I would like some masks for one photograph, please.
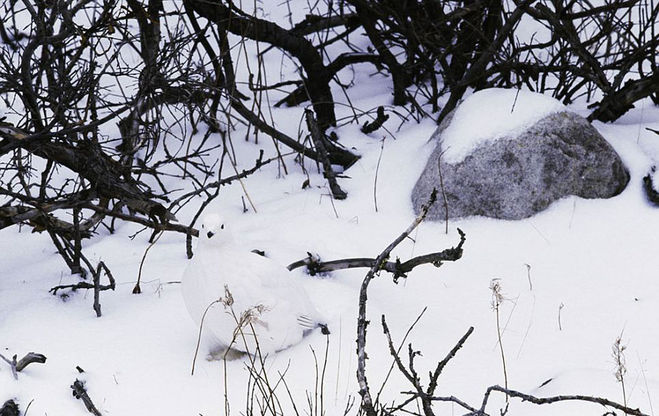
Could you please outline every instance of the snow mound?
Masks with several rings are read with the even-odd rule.
[[[443,132],[441,138],[445,161],[454,164],[460,162],[476,148],[484,144],[502,138],[513,139],[517,137],[529,127],[545,117],[556,112],[566,111],[566,107],[557,100],[545,95],[528,91],[512,89],[493,88],[479,91],[465,99],[456,110],[450,124]]]

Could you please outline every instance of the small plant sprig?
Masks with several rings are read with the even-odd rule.
[[[285,414],[277,392],[278,386],[283,385],[291,401],[295,415],[300,415],[284,377],[289,368],[287,368],[273,381],[268,373],[266,363],[268,356],[262,352],[254,325],[263,324],[260,320],[267,307],[261,304],[256,305],[239,313],[234,308],[234,298],[228,286],[224,286],[224,296],[215,300],[208,305],[201,319],[192,370],[193,376],[195,364],[201,343],[201,333],[207,313],[214,306],[219,303],[224,307],[225,313],[231,317],[235,325],[229,345],[210,354],[210,359],[219,359],[222,363],[224,382],[224,416],[230,416],[231,410],[228,388],[229,382],[227,362],[241,358],[246,359],[245,366],[250,375],[247,384],[247,394],[248,398],[245,413],[250,415],[255,414],[275,416]],[[324,386],[329,346],[329,338],[327,338],[322,371],[319,376],[318,361],[312,348],[316,365],[316,379],[315,400],[310,400],[310,416],[322,416],[324,412]]]
[[[501,356],[504,379],[504,388],[508,391],[508,380],[506,362],[504,350],[502,342],[502,335],[500,315],[500,308],[505,299],[502,292],[501,279],[495,278],[491,280],[489,287],[492,293],[492,299],[491,304],[492,308],[495,312],[498,343]],[[509,397],[506,393],[506,405],[509,401]]]
[[[622,391],[623,399],[623,403],[626,408],[627,406],[627,402],[625,382],[625,376],[627,372],[625,355],[625,351],[627,346],[622,344],[622,334],[617,337],[613,344],[612,349],[612,356],[614,360],[615,368],[615,373],[614,373],[616,380],[620,383]],[[624,415],[627,415],[626,411]]]

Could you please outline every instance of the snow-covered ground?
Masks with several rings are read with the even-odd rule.
[[[541,214],[519,222],[474,218],[452,221],[447,235],[443,223],[426,222],[393,252],[403,260],[458,244],[457,227],[467,234],[462,260],[435,268],[426,264],[395,285],[385,272],[370,286],[367,375],[373,393],[377,393],[392,363],[379,320],[384,313],[396,345],[423,309],[428,308],[406,341],[422,352],[415,365],[423,380],[471,325],[476,330],[441,375],[437,395],[453,395],[477,407],[487,386],[505,383],[489,284],[498,278],[505,298],[500,310],[509,387],[540,397],[568,394],[598,395],[623,403],[622,385],[616,379],[612,345],[621,336],[627,371],[624,379],[627,404],[652,415],[659,404],[659,236],[659,211],[645,200],[640,180],[659,158],[659,136],[644,128],[659,129],[659,109],[646,101],[614,123],[594,125],[619,153],[632,175],[625,192],[608,200],[563,199]],[[232,415],[244,412],[248,398],[248,360],[227,362],[198,360],[194,376],[190,374],[198,332],[182,301],[179,282],[187,263],[184,235],[166,233],[149,252],[142,273],[142,295],[131,294],[149,238],[147,231],[129,239],[140,227],[122,222],[113,236],[103,229],[83,246],[88,258],[107,263],[118,283],[116,291],[101,293],[103,316],[97,319],[92,309],[92,292],[79,291],[63,298],[47,293],[55,285],[76,282],[46,236],[15,227],[0,231],[0,353],[6,357],[34,351],[47,355],[47,363],[30,365],[14,380],[8,366],[0,361],[0,402],[14,397],[30,415],[81,415],[87,412],[68,387],[78,378],[86,380],[89,394],[103,414],[224,415],[226,387]],[[326,260],[349,257],[375,257],[414,220],[409,194],[434,145],[427,141],[436,127],[431,120],[399,126],[394,116],[386,125],[394,135],[381,130],[365,137],[355,123],[336,130],[343,144],[363,156],[338,182],[349,195],[345,201],[332,201],[325,180],[307,160],[311,187],[301,188],[307,177],[289,155],[286,160],[289,173],[284,176],[273,162],[242,182],[257,211],[243,212],[244,189],[238,181],[222,189],[208,211],[222,212],[242,244],[263,250],[283,266],[303,258],[311,251]],[[358,403],[355,348],[358,292],[366,270],[348,270],[305,279],[305,288],[319,311],[326,317],[332,334],[326,337],[317,331],[298,345],[266,358],[267,375],[274,386],[282,375],[300,414],[312,413],[306,399],[321,400],[327,415],[342,414],[351,397]],[[369,109],[391,101],[389,81],[358,72],[352,97],[357,108]],[[605,411],[601,406],[577,402],[538,406],[511,400],[510,415],[599,415]],[[263,135],[258,145],[243,141],[240,131],[233,133],[239,169],[251,167],[261,148],[274,155],[271,142]],[[380,396],[383,403],[401,402],[412,387],[395,369]],[[303,109],[273,109],[278,127],[293,135],[300,124]],[[276,393],[282,407],[291,411],[291,400],[283,383],[278,383]],[[463,414],[463,410],[453,405],[437,403],[438,414]],[[189,222],[199,203],[176,214],[182,223]],[[491,415],[505,404],[503,396],[495,397],[488,408]],[[352,115],[348,107],[337,106],[339,117]],[[584,103],[568,109],[587,115]],[[487,101],[469,103],[488,112]],[[556,111],[550,99],[541,111]],[[480,123],[480,132],[492,128],[490,123]],[[323,383],[317,378],[325,365]]]

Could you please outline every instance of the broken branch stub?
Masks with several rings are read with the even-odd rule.
[[[17,359],[17,354],[13,355],[11,360],[7,358],[0,354],[0,358],[4,361],[10,366],[14,379],[18,381],[18,372],[20,372],[24,369],[30,364],[35,362],[38,363],[45,363],[46,358],[43,354],[33,353],[35,352],[30,352],[18,361]]]
[[[45,355],[32,352],[30,352],[27,354],[16,363],[16,372],[20,372],[29,365],[33,363],[40,363],[44,364],[46,362],[47,358]]]
[[[102,416],[101,412],[95,406],[88,394],[84,382],[76,379],[74,383],[70,386],[72,390],[72,395],[77,399],[82,400],[85,406],[89,412],[95,416]]]
[[[20,412],[18,404],[13,400],[7,400],[0,408],[0,416],[20,416]]]

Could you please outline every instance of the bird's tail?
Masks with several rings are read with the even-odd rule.
[[[304,328],[304,335],[306,336],[316,328],[320,328],[323,335],[327,335],[330,334],[330,330],[328,328],[327,324],[319,322],[307,316],[302,315],[297,317],[298,324]]]

